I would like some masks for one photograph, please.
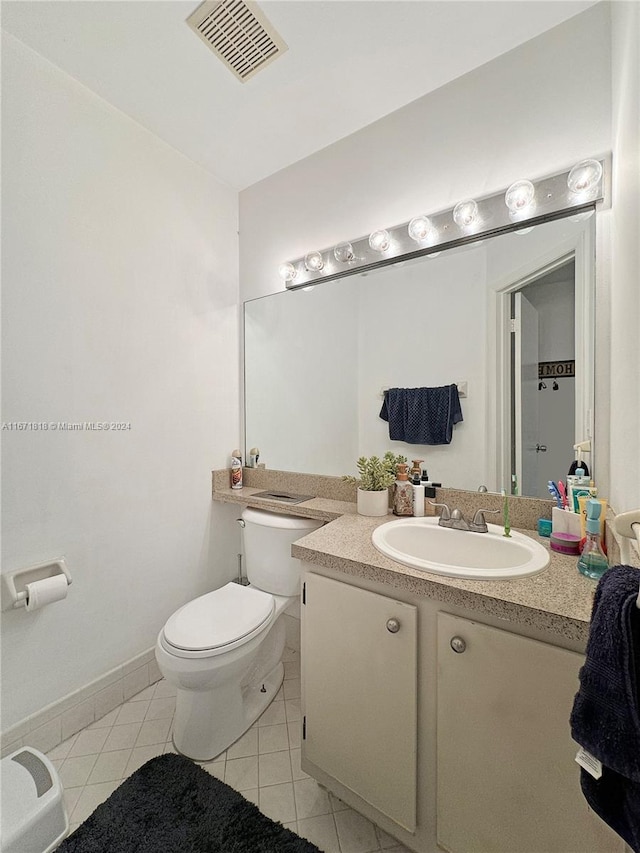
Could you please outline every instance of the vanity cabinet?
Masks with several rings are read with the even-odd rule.
[[[439,611],[437,618],[437,835],[439,845],[452,853],[595,853],[624,850],[624,844],[588,807],[579,786],[579,766],[574,762],[577,746],[570,736],[569,715],[578,685],[578,671],[584,659],[578,653]]]
[[[353,576],[346,583],[333,571],[307,564],[302,613],[302,706],[304,725],[301,767],[348,803],[418,853],[624,853],[625,843],[589,809],[580,791],[577,747],[570,735],[569,719],[583,655],[540,639],[503,629],[504,622],[488,625],[476,621],[469,612],[437,601]]]
[[[306,758],[383,814],[412,832],[416,823],[417,683],[417,606],[308,572],[303,586],[302,613],[303,752]]]

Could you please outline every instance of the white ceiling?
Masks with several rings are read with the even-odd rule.
[[[290,49],[247,83],[240,83],[186,25],[185,20],[199,4],[198,0],[90,0],[29,2],[2,3],[2,27],[233,188],[244,188],[342,138],[588,8],[596,0],[501,0],[439,0],[264,0],[259,4]]]

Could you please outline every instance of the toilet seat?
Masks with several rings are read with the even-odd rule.
[[[166,651],[179,657],[190,658],[210,657],[222,654],[246,643],[266,629],[274,619],[275,599],[271,594],[257,589],[230,582],[223,587],[189,602],[174,613],[168,620],[161,634],[160,641]]]

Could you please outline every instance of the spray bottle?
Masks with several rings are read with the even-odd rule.
[[[602,508],[601,502],[596,499],[589,499],[586,504],[586,541],[577,565],[579,572],[585,576],[598,581],[608,568],[608,561],[603,551],[600,540],[600,516]]]
[[[243,489],[243,474],[241,452],[237,449],[232,452],[231,456],[230,479],[231,489]]]

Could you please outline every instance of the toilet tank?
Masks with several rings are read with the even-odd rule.
[[[307,534],[323,525],[323,521],[270,512],[247,507],[241,515],[244,522],[243,537],[246,575],[250,583],[257,588],[277,595],[294,596],[298,594],[301,569],[300,560],[291,557],[291,544]]]

